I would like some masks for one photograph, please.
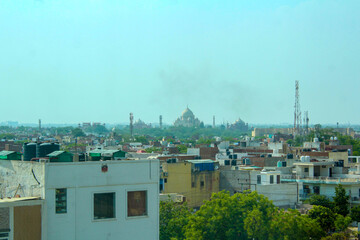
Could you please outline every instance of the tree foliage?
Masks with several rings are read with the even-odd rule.
[[[356,207],[351,208],[351,212],[350,216],[354,222],[355,221],[360,222],[360,206],[356,206]]]
[[[255,239],[268,239],[268,235],[270,231],[270,225],[272,217],[276,210],[275,206],[265,197],[254,192],[243,194],[238,193],[232,196],[227,192],[223,191],[218,193],[213,194],[210,201],[206,201],[204,205],[191,217],[187,226],[185,235],[187,239],[211,240],[220,239],[247,239],[251,236]]]
[[[340,184],[339,183],[335,189],[335,197],[333,197],[334,203],[334,212],[341,215],[345,216],[349,214],[349,195],[346,194],[346,189],[345,191],[344,187]]]
[[[345,217],[339,214],[337,214],[337,215],[334,225],[335,223],[335,228],[337,232],[341,232],[346,230],[351,222],[352,220],[350,216],[345,216]]]
[[[302,240],[315,239],[319,239],[326,234],[322,229],[318,221],[313,219],[306,215],[301,215],[298,210],[293,210],[289,209],[287,212],[283,210],[279,212],[273,220],[271,224],[271,235],[270,239]]]
[[[82,129],[78,128],[75,128],[71,130],[71,133],[73,137],[82,137],[86,136]]]
[[[327,233],[335,230],[335,223],[336,216],[331,209],[321,206],[314,206],[309,212],[309,217],[317,221],[320,225],[323,230]]]
[[[325,207],[331,209],[335,206],[334,205],[332,201],[326,196],[322,195],[314,194],[305,202],[307,202],[312,205],[316,205]]]
[[[178,205],[170,202],[161,203],[160,208],[160,240],[186,239],[190,240],[194,239],[198,240],[242,240],[249,239],[258,240],[262,239],[275,240],[279,239],[288,240],[300,240],[315,239],[319,240],[328,235],[332,238],[325,239],[344,239],[340,237],[349,236],[344,233],[352,219],[348,216],[343,216],[335,213],[330,209],[321,205],[314,206],[308,215],[302,215],[296,210],[280,210],[273,205],[267,198],[255,192],[237,193],[231,196],[228,192],[223,191],[213,194],[210,201],[205,201],[203,206],[194,214],[185,206]],[[328,204],[328,198],[321,198],[319,202]]]
[[[189,220],[191,214],[191,210],[185,205],[187,204],[181,205],[170,200],[168,201],[161,201],[160,204],[160,240],[180,239],[184,239],[184,226],[186,226]]]

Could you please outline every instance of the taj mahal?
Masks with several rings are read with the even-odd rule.
[[[191,110],[187,107],[183,112],[181,116],[175,120],[174,125],[175,126],[192,127],[198,127],[203,123],[197,118],[195,118],[195,116]]]

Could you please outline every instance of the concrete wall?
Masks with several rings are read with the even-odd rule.
[[[50,163],[46,164],[46,204],[47,230],[46,234],[48,240],[73,239],[102,239],[106,240],[115,239],[158,239],[159,235],[158,231],[159,227],[159,160],[138,160],[136,161],[117,161],[70,163]],[[94,193],[103,193],[106,192],[115,192],[115,219],[94,220],[93,211],[93,197]],[[135,217],[127,217],[127,191],[138,191],[147,191],[147,208],[148,212],[147,216]],[[55,214],[55,188],[67,188],[67,214]],[[108,166],[108,172],[102,172],[101,168],[104,163]],[[141,225],[141,231],[138,230]]]
[[[256,185],[256,191],[260,194],[262,194],[268,198],[269,200],[273,201],[274,205],[280,207],[288,207],[293,208],[295,204],[297,201],[297,184],[295,183],[285,183],[283,184],[259,185]],[[255,190],[255,186],[253,186],[254,191]]]
[[[15,195],[19,195],[22,197],[40,197],[44,198],[44,187],[45,183],[44,172],[44,163],[32,162],[0,160],[0,198],[10,197],[14,197]]]
[[[333,159],[331,160],[336,161],[343,160],[344,162],[344,166],[347,167],[349,166],[348,159],[348,153],[347,151],[345,152],[329,152],[329,159]]]
[[[221,166],[220,171],[220,191],[224,190],[229,191],[231,195],[238,192],[242,192],[251,188],[251,184],[256,184],[256,173],[260,174],[260,172],[258,171],[239,170],[235,170],[227,169]]]

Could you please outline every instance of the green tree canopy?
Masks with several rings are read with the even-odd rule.
[[[170,200],[168,201],[160,201],[160,240],[180,239],[184,239],[184,226],[186,226],[189,220],[191,214],[191,210],[185,205],[187,204],[181,205]]]
[[[86,136],[82,129],[78,128],[75,128],[71,130],[71,133],[73,137],[81,137]]]
[[[335,228],[335,223],[336,216],[332,211],[331,209],[321,206],[314,206],[309,212],[309,217],[316,220],[320,225],[323,230],[327,233],[334,230]]]
[[[360,222],[360,206],[356,206],[356,207],[351,208],[351,213],[350,215],[353,221],[355,221]]]
[[[227,192],[222,191],[218,193],[213,194],[210,201],[206,201],[204,205],[191,217],[187,226],[185,235],[187,239],[205,240],[230,239],[247,239],[251,237],[255,239],[268,239],[270,231],[270,226],[271,220],[276,211],[275,206],[265,197],[254,192],[243,194],[238,193],[232,196]]]
[[[312,219],[306,215],[302,215],[298,212],[300,211],[288,209],[288,211],[282,210],[276,215],[271,224],[271,235],[270,239],[276,240],[277,239],[300,240],[319,239],[326,234],[322,229],[319,223],[314,219]]]
[[[349,195],[346,194],[346,189],[345,191],[344,187],[340,184],[339,183],[335,189],[335,197],[333,197],[335,207],[334,208],[334,212],[342,215],[345,216],[349,214]]]
[[[330,209],[332,209],[334,206],[333,202],[327,197],[328,196],[314,194],[305,202],[307,202],[312,205],[317,205],[329,208]]]

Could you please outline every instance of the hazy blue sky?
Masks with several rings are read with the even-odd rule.
[[[359,123],[360,113],[358,106],[360,87],[360,0],[276,1],[237,0],[233,1],[160,0],[156,1],[56,0],[21,1],[17,0],[0,0],[0,58],[1,108],[0,121],[36,122],[40,117],[44,123],[74,123],[88,121],[115,123],[128,121],[129,112],[133,112],[136,119],[140,118],[145,121],[157,122],[161,113],[165,123],[172,123],[188,105],[199,119],[209,124],[215,114],[218,123],[223,120],[231,122],[240,117],[249,123],[293,123],[294,89],[295,80],[300,80],[300,99],[302,111],[309,110],[310,123]]]

